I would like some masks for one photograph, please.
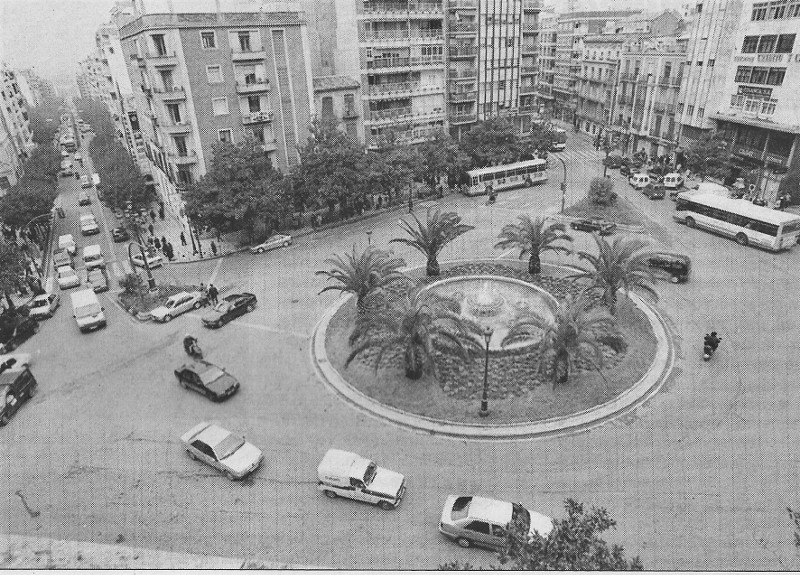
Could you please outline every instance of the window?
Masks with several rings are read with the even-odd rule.
[[[792,18],[800,16],[800,3],[794,3],[789,7],[787,16],[788,18]]]
[[[248,108],[250,113],[256,113],[261,111],[260,100],[260,96],[252,95],[247,97],[248,103]]]
[[[781,3],[773,2],[769,9],[769,19],[782,19],[785,15],[786,10],[786,6],[785,2]]]
[[[164,35],[162,34],[155,34],[151,36],[155,50],[157,56],[166,56],[167,52]]]
[[[755,53],[757,49],[759,41],[759,36],[745,36],[742,47],[741,52],[744,53]]]
[[[487,522],[479,521],[473,521],[467,525],[464,529],[468,530],[487,535],[491,534],[490,533],[490,527]]]
[[[753,7],[751,15],[751,20],[756,21],[765,20],[767,12],[767,3],[755,3]]]
[[[696,65],[699,67],[701,67],[703,64],[702,60],[698,60],[700,61],[697,61]]]
[[[205,31],[200,33],[201,35],[201,43],[203,49],[216,49],[216,37],[214,31]]]
[[[262,126],[257,126],[250,129],[250,132],[253,138],[260,144],[265,144],[265,139],[264,130]]]
[[[696,13],[698,14],[702,13],[702,9],[703,5],[702,3],[698,3],[697,5],[696,3]]]
[[[687,115],[690,117],[692,117],[694,113],[694,106],[692,105],[688,105],[687,108]]]
[[[213,111],[215,116],[225,115],[229,114],[228,101],[226,97],[220,97],[218,98],[213,98],[212,103]]]
[[[218,132],[218,138],[220,142],[225,142],[232,143],[232,136],[231,129],[219,129]]]
[[[765,35],[760,38],[758,49],[757,51],[760,53],[770,53],[774,51],[777,40],[777,35]]]
[[[191,170],[188,168],[183,167],[179,167],[177,172],[177,176],[178,184],[184,186],[191,185],[194,180]]]
[[[797,34],[783,34],[778,37],[775,52],[780,53],[792,53],[796,35]]]
[[[748,82],[752,72],[752,67],[746,66],[738,66],[734,81],[737,82]]]
[[[173,76],[171,70],[162,70],[160,73],[163,87],[166,92],[170,92],[174,90]]]
[[[785,75],[785,68],[770,68],[768,74],[766,83],[770,85],[781,86],[784,79]]]
[[[760,67],[754,67],[750,79],[750,83],[761,84],[765,84],[767,79],[768,72],[768,68]]]
[[[211,65],[206,67],[207,79],[209,84],[217,84],[223,82],[222,70],[220,65]]]
[[[344,116],[353,116],[355,113],[354,94],[344,94]]]
[[[322,105],[321,114],[322,118],[334,118],[333,96],[324,96],[322,99]]]
[[[707,65],[709,67],[714,67],[715,63],[715,59],[709,59]]]
[[[700,119],[702,119],[704,115],[704,109],[705,108],[702,107],[698,108],[697,118]]]
[[[173,103],[167,103],[166,106],[168,114],[173,124],[181,124],[182,119],[179,104]]]
[[[249,32],[239,32],[238,35],[240,50],[243,52],[248,52],[252,51],[250,40],[250,36]]]
[[[175,148],[179,156],[188,156],[188,150],[186,142],[186,136],[174,136]]]

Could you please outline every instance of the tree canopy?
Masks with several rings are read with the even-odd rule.
[[[700,176],[702,181],[708,177],[721,178],[729,172],[727,162],[730,156],[727,150],[727,143],[718,132],[706,134],[686,147],[684,155],[688,169]]]
[[[532,158],[538,146],[543,146],[544,134],[538,134],[536,142],[531,138],[522,138],[514,122],[506,118],[496,117],[478,123],[468,132],[461,143],[462,149],[470,159],[473,167],[482,167],[518,161]]]

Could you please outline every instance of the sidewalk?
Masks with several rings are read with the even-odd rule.
[[[153,225],[153,232],[152,237],[160,239],[164,238],[172,244],[174,252],[174,262],[196,261],[207,258],[213,257],[212,241],[216,247],[217,255],[224,255],[237,251],[237,247],[232,239],[239,234],[223,234],[220,241],[213,235],[201,235],[200,242],[200,249],[197,248],[197,238],[191,239],[189,230],[177,216],[169,210],[165,210],[165,217],[162,221],[159,215],[159,204],[151,205],[151,212],[156,215],[154,220],[148,213],[142,235],[145,242],[150,236],[149,225]],[[185,246],[181,239],[181,233],[185,241]]]

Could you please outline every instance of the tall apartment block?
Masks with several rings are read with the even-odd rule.
[[[538,40],[538,65],[539,71],[535,88],[535,103],[541,116],[546,119],[552,118],[554,113],[554,107],[553,86],[556,63],[557,23],[557,16],[550,15],[546,18],[542,17],[540,21]]]
[[[732,170],[731,179],[756,171],[758,189],[768,199],[774,200],[779,183],[788,170],[800,166],[800,73],[796,70],[800,60],[798,36],[800,32],[800,0],[759,2],[748,0],[739,14],[740,19],[737,32],[733,35],[734,49],[730,64],[725,71],[722,89],[706,103],[707,112],[730,146]]]
[[[29,126],[28,114],[24,99],[17,80],[16,72],[4,65],[0,65],[0,196],[4,195],[9,188],[17,183],[23,174],[23,163],[34,147]]]
[[[35,107],[40,105],[46,101],[52,101],[56,96],[55,90],[51,82],[41,77],[32,69],[25,69],[18,72],[17,80],[25,97],[29,107]]]
[[[241,142],[246,136],[254,138],[276,167],[285,170],[299,162],[297,147],[306,141],[313,113],[313,89],[306,21],[303,13],[292,5],[199,0],[181,4],[183,12],[173,12],[175,1],[136,0],[132,20],[121,26],[120,37],[134,93],[146,153],[157,189],[167,205],[175,211],[181,208],[180,190],[206,173],[211,162],[213,145],[219,141]]]

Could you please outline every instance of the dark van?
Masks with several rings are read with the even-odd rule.
[[[19,409],[23,402],[34,396],[37,390],[38,383],[26,365],[18,369],[13,364],[13,360],[9,360],[13,365],[0,364],[0,426],[6,425],[13,414]]]
[[[655,276],[660,277],[666,277],[673,283],[682,283],[687,281],[689,277],[691,268],[691,261],[689,257],[683,255],[671,253],[652,253],[647,260],[648,265]]]

